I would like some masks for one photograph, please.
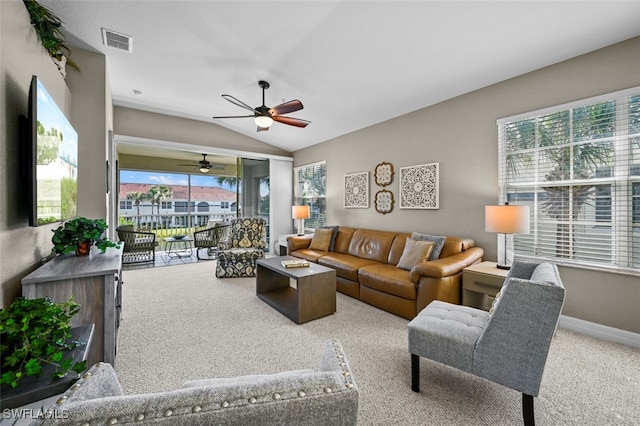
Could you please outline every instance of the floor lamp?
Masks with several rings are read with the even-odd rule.
[[[498,233],[498,258],[497,267],[501,269],[510,269],[514,259],[513,250],[513,234],[520,233],[529,233],[529,206],[516,206],[505,203],[505,205],[489,206],[485,206],[485,231]]]
[[[297,225],[298,229],[297,231],[297,235],[300,236],[304,235],[304,219],[308,219],[310,216],[310,211],[309,206],[292,206],[292,215],[293,219],[297,220]]]

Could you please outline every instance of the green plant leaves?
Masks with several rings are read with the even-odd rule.
[[[73,296],[66,302],[58,304],[47,298],[33,299],[25,299],[20,297],[15,300],[8,309],[0,309],[0,339],[2,343],[0,347],[0,364],[2,371],[0,378],[0,383],[16,387],[21,378],[28,376],[41,376],[43,364],[50,364],[56,367],[51,378],[61,378],[71,371],[79,373],[86,369],[86,361],[74,364],[70,355],[70,350],[85,344],[80,342],[70,340],[71,319],[80,309],[80,305],[75,302]]]
[[[109,247],[119,247],[121,243],[115,243],[104,237],[104,233],[108,227],[104,219],[90,219],[83,217],[76,217],[67,221],[51,232],[55,233],[52,238],[54,252],[62,254],[73,252],[79,243],[88,242],[94,243],[103,253]]]

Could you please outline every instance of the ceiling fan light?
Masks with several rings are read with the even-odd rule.
[[[262,128],[266,128],[270,127],[273,123],[273,119],[271,117],[267,116],[260,115],[255,117],[255,122],[257,126]]]
[[[201,166],[199,170],[200,170],[200,172],[204,173],[208,173],[210,169],[207,167]]]

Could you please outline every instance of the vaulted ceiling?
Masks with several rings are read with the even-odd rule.
[[[115,105],[190,118],[216,124],[292,152],[552,64],[640,35],[640,1],[202,1],[40,0],[64,21],[64,30],[71,45],[105,54]],[[252,118],[212,120],[211,116],[244,115],[250,112],[221,98],[226,93],[255,108],[263,103],[258,81],[267,80],[271,86],[266,92],[267,107],[298,98],[305,109],[289,114],[312,122],[304,129],[275,122],[269,131],[257,133]],[[108,47],[103,43],[102,28],[132,37],[131,52]]]

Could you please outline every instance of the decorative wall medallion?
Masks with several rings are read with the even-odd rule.
[[[383,187],[391,184],[393,180],[394,172],[392,164],[386,162],[382,162],[376,166],[374,174],[376,184]]]
[[[363,172],[361,173],[349,174],[344,176],[344,208],[369,208],[369,176],[368,172]]]
[[[400,194],[399,207],[402,209],[439,209],[439,163],[431,163],[422,165],[400,168]]]
[[[377,212],[384,214],[390,213],[393,209],[394,200],[393,193],[388,190],[384,189],[377,192],[375,196],[375,208]]]

